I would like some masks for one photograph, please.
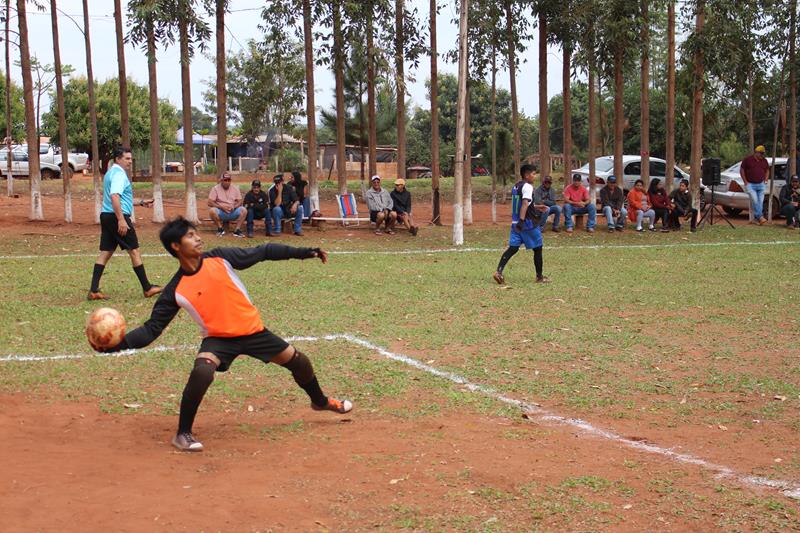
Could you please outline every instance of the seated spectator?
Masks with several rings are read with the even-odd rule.
[[[661,181],[659,178],[653,178],[650,183],[648,194],[649,203],[652,207],[655,214],[654,226],[660,218],[662,224],[661,232],[668,232],[668,217],[671,206],[671,202]]]
[[[303,216],[308,217],[311,215],[310,200],[308,189],[308,182],[302,179],[301,173],[297,171],[292,171],[292,180],[290,183],[294,188],[300,204],[303,208]]]
[[[298,200],[294,187],[284,184],[283,176],[279,174],[273,177],[274,184],[269,190],[269,200],[272,222],[270,233],[274,235],[280,235],[282,230],[281,225],[282,219],[294,217],[294,234],[298,236],[302,236],[302,227],[303,209]]]
[[[210,216],[217,226],[217,236],[222,236],[225,232],[223,227],[223,223],[228,222],[234,222],[236,223],[233,235],[237,237],[243,237],[240,227],[247,215],[247,211],[242,205],[242,197],[238,186],[232,185],[232,178],[230,173],[226,171],[220,176],[219,183],[210,189],[208,200],[208,205],[210,208]]]
[[[385,225],[386,233],[393,235],[397,216],[393,210],[393,202],[389,192],[381,188],[381,178],[376,175],[371,177],[371,187],[366,193],[366,199],[368,208],[370,212],[370,218],[376,225],[375,234],[378,235],[382,234],[381,225]]]
[[[568,233],[572,233],[574,224],[572,217],[574,215],[579,215],[588,214],[588,222],[586,228],[589,233],[594,232],[596,220],[596,206],[589,201],[589,194],[587,189],[581,185],[581,176],[576,174],[573,178],[572,184],[568,186],[564,189],[564,194],[565,202],[563,211],[564,211],[566,230]]]
[[[800,225],[800,179],[797,175],[793,175],[790,181],[783,186],[780,192],[781,211],[781,215],[785,217],[787,221],[787,228],[797,229]]]
[[[617,186],[617,178],[612,175],[607,178],[607,184],[600,190],[600,201],[603,212],[607,220],[609,232],[618,231],[623,231],[627,214],[627,210],[624,206],[624,195],[622,189]]]
[[[418,227],[414,223],[411,211],[411,193],[405,189],[405,179],[399,178],[394,181],[395,186],[394,190],[389,194],[393,202],[393,211],[395,214],[397,222],[404,225],[409,231],[411,235],[416,236],[418,232]]]
[[[549,209],[546,213],[542,213],[541,225],[545,226],[550,215],[553,215],[553,220],[552,229],[555,233],[560,231],[559,225],[561,214],[561,207],[557,205],[555,193],[552,187],[552,180],[551,176],[545,176],[541,186],[534,191],[534,205],[547,205]]]
[[[688,189],[689,185],[689,180],[683,179],[679,183],[679,188],[673,191],[670,195],[671,204],[672,208],[669,214],[669,227],[674,230],[680,230],[681,226],[680,221],[680,217],[690,218],[690,227],[692,232],[696,232],[697,217],[698,211],[692,207],[692,196]]]
[[[629,211],[628,216],[631,221],[635,221],[637,225],[636,229],[639,233],[643,231],[643,222],[644,218],[648,218],[650,231],[655,231],[655,227],[654,223],[655,217],[655,212],[649,207],[647,195],[644,189],[644,182],[639,178],[635,183],[634,188],[629,193],[627,197]]]
[[[259,219],[263,219],[265,223],[265,232],[268,237],[270,234],[270,226],[269,199],[267,195],[261,188],[261,182],[258,178],[251,182],[251,190],[244,196],[244,206],[247,210],[247,237],[252,239],[254,230],[254,220]]]

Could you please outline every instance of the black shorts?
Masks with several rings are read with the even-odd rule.
[[[260,332],[250,335],[235,337],[207,337],[203,339],[198,353],[212,353],[222,362],[216,371],[223,372],[227,371],[233,361],[241,354],[247,355],[267,363],[273,358],[285,350],[290,344],[268,330],[264,329]]]
[[[118,247],[124,250],[133,250],[139,248],[139,242],[131,220],[129,215],[123,215],[128,226],[128,231],[125,236],[120,236],[118,232],[118,223],[115,213],[100,213],[101,234],[99,250],[103,251],[114,252]]]

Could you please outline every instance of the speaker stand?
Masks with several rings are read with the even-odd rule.
[[[715,186],[711,185],[712,192],[710,204],[706,205],[697,227],[698,230],[703,228],[707,221],[710,226],[714,226],[714,215],[715,213],[724,220],[732,229],[736,229],[736,228],[722,211],[715,205]]]

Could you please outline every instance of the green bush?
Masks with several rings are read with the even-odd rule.
[[[278,172],[289,172],[297,170],[304,171],[305,169],[305,164],[304,159],[300,151],[291,149],[279,149],[272,153],[268,166],[269,169],[275,169],[277,164]]]

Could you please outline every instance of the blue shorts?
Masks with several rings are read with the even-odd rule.
[[[531,229],[526,228],[521,232],[517,231],[515,227],[512,226],[509,239],[509,246],[518,247],[525,245],[526,249],[533,249],[543,247],[543,240],[540,226],[537,226]]]
[[[226,222],[237,221],[239,218],[241,213],[242,207],[238,207],[229,213],[227,213],[221,209],[217,209],[217,213],[219,217],[222,222]]]

